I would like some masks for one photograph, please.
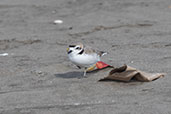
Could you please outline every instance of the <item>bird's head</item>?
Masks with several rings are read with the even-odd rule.
[[[67,49],[67,53],[70,54],[79,54],[82,50],[83,52],[83,45],[84,44],[80,43],[76,45],[69,45],[69,47]]]

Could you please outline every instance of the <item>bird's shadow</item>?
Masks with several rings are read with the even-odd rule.
[[[85,74],[83,72],[73,71],[74,72],[69,72],[63,73],[55,74],[56,77],[61,78],[83,78],[83,74]]]
[[[85,74],[83,72],[75,71],[63,73],[55,74],[56,77],[61,78],[87,78],[89,74],[93,74],[99,72],[101,70],[103,70],[109,68],[114,68],[112,67],[105,67],[107,68],[92,70],[94,71],[90,71],[86,73],[86,76],[82,76]]]

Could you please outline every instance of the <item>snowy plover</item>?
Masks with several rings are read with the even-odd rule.
[[[76,45],[69,45],[69,49],[68,47],[67,50],[68,56],[71,62],[75,64],[78,68],[82,68],[86,69],[84,71],[84,76],[86,76],[86,71],[87,73],[88,68],[95,64],[96,64],[96,62],[100,61],[100,57],[108,53],[106,53],[106,52],[94,50],[93,48],[86,46],[86,47],[82,44],[80,43]]]

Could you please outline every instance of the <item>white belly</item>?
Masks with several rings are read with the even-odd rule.
[[[87,55],[83,54],[82,55],[78,55],[72,56],[69,55],[69,58],[73,63],[82,67],[88,67],[94,64],[98,61],[100,61],[100,57],[96,54],[90,55],[85,54]]]

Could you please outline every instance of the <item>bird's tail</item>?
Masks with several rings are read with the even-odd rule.
[[[102,51],[100,51],[99,55],[102,56],[106,55],[107,54],[109,53]]]

